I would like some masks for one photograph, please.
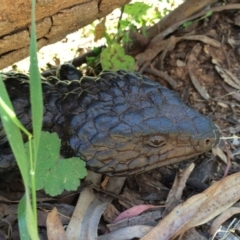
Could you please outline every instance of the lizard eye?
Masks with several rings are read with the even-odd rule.
[[[166,142],[164,137],[160,136],[152,136],[154,137],[150,137],[148,140],[148,143],[147,144],[152,147],[162,147],[166,145]]]

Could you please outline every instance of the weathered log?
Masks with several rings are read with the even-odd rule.
[[[97,19],[105,16],[115,9],[129,2],[131,0],[50,0],[38,0],[36,4],[36,24],[38,44],[38,48],[51,44],[60,40],[68,34],[73,32]],[[31,17],[31,1],[27,0],[16,0],[18,1],[2,0],[0,7],[0,70],[28,56],[29,54],[29,48],[30,36],[29,32]]]

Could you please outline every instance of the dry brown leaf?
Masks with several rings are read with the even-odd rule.
[[[230,95],[238,101],[240,101],[240,95],[239,90],[235,90],[237,89],[231,87],[223,82],[220,82],[220,83],[224,89],[229,93],[227,94],[232,94]]]
[[[5,216],[10,214],[8,209],[8,205],[6,204],[1,203],[0,206],[0,219],[4,217]]]
[[[219,66],[216,65],[215,68],[220,75],[224,80],[225,82],[234,88],[239,89],[240,89],[240,85],[239,82],[238,82],[236,77],[229,71],[225,69],[223,69]]]
[[[104,18],[95,26],[94,37],[94,42],[96,42],[102,38],[104,37],[104,33],[106,32],[106,25],[105,27],[106,18]]]
[[[211,226],[210,231],[209,231],[211,235],[214,235],[220,227],[222,224],[223,223],[228,219],[232,217],[233,215],[238,214],[240,213],[240,208],[238,207],[233,207],[229,208],[229,209],[225,211],[214,220]]]
[[[200,65],[199,67],[199,62],[198,57],[201,53],[202,49],[202,47],[198,42],[192,49],[188,57],[187,63],[188,71],[189,69],[189,74],[191,81],[196,89],[199,93],[204,99],[209,100],[210,98],[210,97],[206,89],[200,83],[200,81],[202,77],[202,69]]]
[[[188,223],[189,220],[193,218],[195,214],[197,214],[198,210],[201,206],[203,202],[207,200],[207,196],[202,195],[202,197],[198,194],[188,200],[182,204],[179,205],[168,215],[151,231],[145,236],[140,240],[167,240],[171,238],[174,234],[181,230],[185,223]]]
[[[171,238],[173,239],[184,234],[187,230],[195,226],[197,226],[207,222],[223,212],[231,206],[240,199],[240,193],[239,189],[240,185],[240,173],[235,173],[215,183],[201,194],[197,194],[178,206],[168,215],[151,231],[144,237],[143,236],[142,240],[166,240]]]
[[[163,214],[163,216],[165,216],[177,205],[181,202],[182,193],[186,185],[186,182],[189,177],[189,176],[193,170],[195,165],[192,163],[182,172],[179,171],[175,178],[172,188],[169,193],[165,204],[167,206]]]
[[[198,79],[191,69],[189,69],[189,74],[191,81],[196,89],[199,93],[205,100],[209,100],[210,98],[210,96],[205,88],[202,86],[201,85]]]
[[[114,222],[116,222],[120,221],[124,219],[131,218],[139,215],[145,211],[159,208],[163,207],[165,206],[158,206],[142,204],[142,205],[135,206],[124,211],[119,215],[115,218]]]
[[[91,203],[95,198],[95,196],[91,187],[92,186],[87,186],[89,187],[84,188],[81,193],[79,197],[78,201],[73,214],[69,223],[66,231],[68,239],[76,239],[79,237],[82,230],[82,226],[86,212],[89,207]],[[88,170],[88,174],[85,180],[86,182],[88,181],[92,182],[95,186],[99,186],[101,181],[101,174],[98,174]]]
[[[222,68],[216,59],[212,59],[212,63],[215,64],[215,68],[216,70],[226,83],[232,87],[238,89],[239,91],[240,87],[240,82],[239,80],[233,73],[226,69]]]
[[[139,225],[135,226],[131,226],[117,230],[108,234],[104,235],[98,237],[98,240],[123,240],[136,238],[140,238],[148,233],[152,228],[151,226]]]
[[[47,232],[48,240],[67,240],[67,237],[62,225],[62,224],[59,218],[57,209],[54,207],[52,211],[48,214],[47,221]]]
[[[127,209],[132,207],[133,206],[137,205],[144,204],[144,202],[141,198],[139,194],[139,193],[129,190],[128,187],[125,187],[122,194],[119,196],[122,198],[119,198],[119,205],[120,203],[123,207]],[[150,180],[149,182],[148,180],[148,184],[151,184]]]
[[[110,232],[113,232],[119,229],[124,228],[131,226],[142,225],[154,226],[158,223],[159,219],[162,219],[162,214],[161,209],[156,209],[151,211],[142,213],[141,215],[130,218],[124,219],[115,223],[107,224],[107,226]]]
[[[109,176],[106,176],[102,182],[101,185],[102,188],[105,189],[107,188],[107,185],[110,178]]]
[[[186,67],[186,63],[184,61],[177,59],[176,63],[177,67]]]
[[[235,16],[234,20],[234,24],[238,26],[240,26],[240,15],[236,15],[238,16]]]
[[[112,223],[114,220],[120,213],[113,204],[110,203],[107,207],[103,213],[104,220],[108,222],[108,223]]]
[[[183,236],[181,240],[194,240],[192,239],[197,240],[207,240],[207,238],[201,235],[200,234],[195,228],[191,228],[193,229],[190,229],[187,231],[186,232]]]
[[[221,108],[225,108],[226,109],[230,107],[226,104],[222,102],[217,102],[217,105],[221,107]]]
[[[240,41],[236,39],[233,37],[228,37],[227,42],[228,40],[228,43],[232,46],[230,47],[234,48],[240,44]]]
[[[84,216],[81,228],[80,236],[79,239],[96,239],[97,237],[99,221],[100,221],[102,214],[107,207],[109,203],[113,200],[113,197],[102,194],[99,193],[97,198],[96,196],[95,198],[88,207]],[[126,179],[126,177],[111,177],[108,182],[107,186],[106,191],[112,192],[113,194],[118,195],[121,190],[124,183]]]
[[[0,195],[0,202],[3,203],[9,203],[11,201],[6,198]]]
[[[216,146],[216,148],[215,146],[212,150],[212,152],[214,156],[218,156],[226,165],[228,161],[227,158],[227,157],[221,148]]]

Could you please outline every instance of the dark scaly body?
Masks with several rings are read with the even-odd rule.
[[[43,81],[44,105],[44,114],[43,129],[52,132],[56,132],[62,140],[64,146],[70,146],[73,155],[78,156],[85,160],[89,169],[109,175],[127,175],[147,171],[151,169],[181,161],[210,150],[219,140],[219,132],[211,120],[189,107],[173,92],[144,76],[123,71],[111,72],[101,72],[97,78],[84,77],[79,81],[60,81],[54,78]],[[16,75],[12,78],[3,74],[7,88],[18,116],[25,126],[31,127],[28,80],[24,75]],[[7,140],[0,122],[0,146],[5,144]]]

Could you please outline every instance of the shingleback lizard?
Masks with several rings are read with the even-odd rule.
[[[88,169],[111,176],[122,176],[147,171],[159,167],[179,162],[205,152],[209,150],[219,142],[219,131],[212,121],[188,106],[173,92],[143,75],[121,71],[114,72],[104,71],[97,77],[82,77],[81,80],[61,81],[55,78],[50,78],[42,83],[44,98],[44,111],[43,130],[57,133],[61,140],[63,145],[71,150],[72,155],[81,157],[86,162]],[[27,128],[31,129],[28,76],[21,74],[1,74],[4,80],[18,117]],[[0,147],[6,146],[7,140],[1,122],[0,123]],[[4,161],[4,153],[0,157],[0,170],[8,166]],[[5,163],[2,168],[1,162]]]

